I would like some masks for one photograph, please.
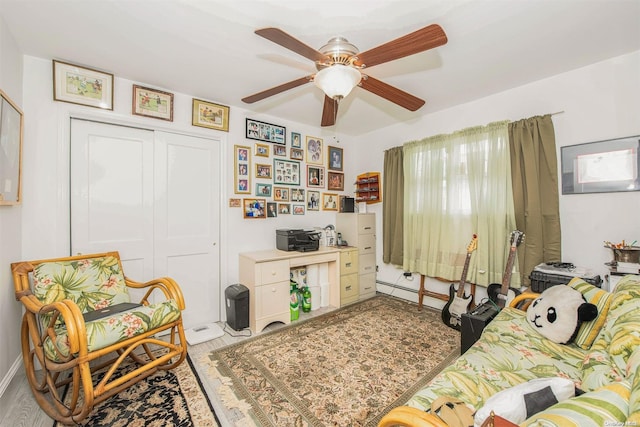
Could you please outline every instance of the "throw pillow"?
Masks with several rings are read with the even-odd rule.
[[[593,304],[597,307],[598,315],[594,320],[583,322],[574,341],[580,347],[586,350],[590,349],[599,332],[604,324],[609,310],[612,294],[591,284],[586,282],[577,276],[569,282],[567,285],[580,292],[581,292],[586,302]]]

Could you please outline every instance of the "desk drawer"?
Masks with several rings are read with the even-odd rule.
[[[255,289],[255,295],[256,319],[258,319],[289,311],[290,293],[290,284],[288,280],[287,282],[275,283],[258,287]]]
[[[275,283],[285,281],[289,281],[290,277],[290,269],[288,260],[280,260],[278,261],[273,261],[256,264],[257,275],[260,279],[259,284],[264,284]]]
[[[359,277],[359,294],[362,299],[370,297],[375,296],[376,292],[375,274],[366,274]]]
[[[340,255],[340,275],[344,275],[356,273],[358,272],[358,250],[351,250],[347,251],[342,251]]]
[[[359,295],[358,279],[358,273],[347,275],[341,277],[340,292],[340,297],[341,301],[357,299]]]
[[[368,234],[364,235],[359,235],[358,240],[358,248],[360,255],[364,254],[375,253],[376,249],[376,238],[375,234]]]
[[[371,213],[372,214],[359,214],[358,219],[358,234],[362,235],[363,234],[375,234],[375,214]]]
[[[376,274],[376,255],[374,252],[369,254],[359,255],[359,268],[358,270],[360,275],[367,274]]]

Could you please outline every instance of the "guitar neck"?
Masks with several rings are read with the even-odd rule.
[[[461,298],[464,296],[464,288],[466,283],[466,279],[468,271],[470,260],[472,253],[473,252],[467,252],[466,258],[461,277],[457,293],[457,296]]]
[[[506,268],[504,273],[501,288],[501,294],[506,295],[510,286],[511,279],[513,267],[515,259],[516,251],[516,246],[511,246]]]

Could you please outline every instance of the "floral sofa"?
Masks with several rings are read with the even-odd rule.
[[[528,418],[521,426],[571,426],[640,425],[640,276],[628,275],[621,279],[613,292],[607,292],[576,278],[567,285],[581,291],[586,300],[598,305],[599,315],[595,320],[583,323],[575,341],[567,345],[557,344],[546,339],[530,326],[526,319],[524,311],[511,307],[504,308],[485,329],[480,339],[464,354],[432,380],[429,385],[417,392],[403,407],[395,408],[380,422],[379,426],[402,425],[420,426],[433,425],[446,425],[428,412],[433,401],[442,396],[450,396],[461,400],[475,411],[481,409],[488,398],[499,392],[537,378],[562,377],[573,380],[576,387],[584,393],[558,403]]]

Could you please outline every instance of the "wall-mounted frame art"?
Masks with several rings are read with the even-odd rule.
[[[288,203],[278,203],[278,213],[281,215],[290,214],[291,212],[291,205]]]
[[[321,166],[317,166],[307,165],[307,187],[325,188],[324,178],[325,180],[325,168]]]
[[[228,132],[229,130],[229,121],[230,107],[213,103],[207,101],[196,99],[194,98],[192,102],[192,125],[202,127]]]
[[[327,172],[327,189],[337,191],[344,191],[344,174],[335,172]]]
[[[270,184],[257,183],[256,186],[256,193],[255,191],[256,196],[265,197],[271,197],[272,195],[272,185]]]
[[[304,150],[302,149],[295,148],[291,148],[290,153],[290,158],[294,160],[304,161]]]
[[[323,193],[322,196],[322,204],[323,210],[333,211],[337,211],[338,207],[338,195],[335,193]]]
[[[280,145],[274,145],[273,148],[274,156],[277,156],[286,157],[286,146]]]
[[[289,188],[285,187],[274,187],[273,190],[273,196],[275,201],[289,201]]]
[[[302,141],[301,134],[296,132],[291,132],[291,147],[296,148],[302,148]]]
[[[246,121],[246,138],[283,145],[286,145],[286,128],[282,126],[279,126],[263,122],[247,118]]]
[[[256,168],[255,173],[256,178],[271,179],[272,177],[272,166],[268,164],[256,164]]]
[[[300,185],[300,163],[298,162],[282,159],[274,159],[274,175],[273,173],[274,184],[296,185]]]
[[[247,199],[243,199],[243,214],[245,219],[255,219],[266,218],[266,199],[260,198],[251,198]]]
[[[562,181],[562,194],[570,194],[640,191],[640,136],[629,137],[568,146],[561,147]]]
[[[132,108],[132,113],[135,115],[156,118],[169,121],[173,121],[173,105],[174,95],[171,93],[144,87],[137,85],[133,85]]]
[[[64,62],[53,60],[53,68],[54,100],[66,102],[109,110],[113,110],[114,84],[114,78],[113,74],[95,70]]]
[[[22,179],[21,181],[22,167],[23,116],[22,110],[10,99],[6,93],[0,90],[0,205],[16,205],[21,203]]]
[[[301,188],[293,188],[291,191],[291,202],[305,202],[305,190]]]
[[[270,146],[266,144],[255,143],[255,150],[254,152],[256,156],[265,157],[269,157],[270,150]]]
[[[271,218],[273,217],[277,217],[277,204],[273,202],[268,202],[267,205],[267,217]]]
[[[250,157],[251,148],[247,146],[234,145],[234,192],[237,194],[251,194],[251,155]]]
[[[308,190],[307,193],[307,210],[310,211],[319,211],[320,209],[320,192],[318,191],[312,190]]]
[[[298,205],[294,204],[293,207],[293,215],[304,215],[305,213],[305,206],[303,205]]]
[[[328,169],[336,171],[343,171],[343,149],[338,147],[328,146]]]
[[[230,198],[229,201],[229,207],[233,208],[237,207],[238,208],[242,206],[242,202],[241,199],[237,198]]]
[[[307,163],[312,164],[318,164],[322,165],[324,160],[323,159],[323,140],[317,137],[307,136],[306,141]]]

